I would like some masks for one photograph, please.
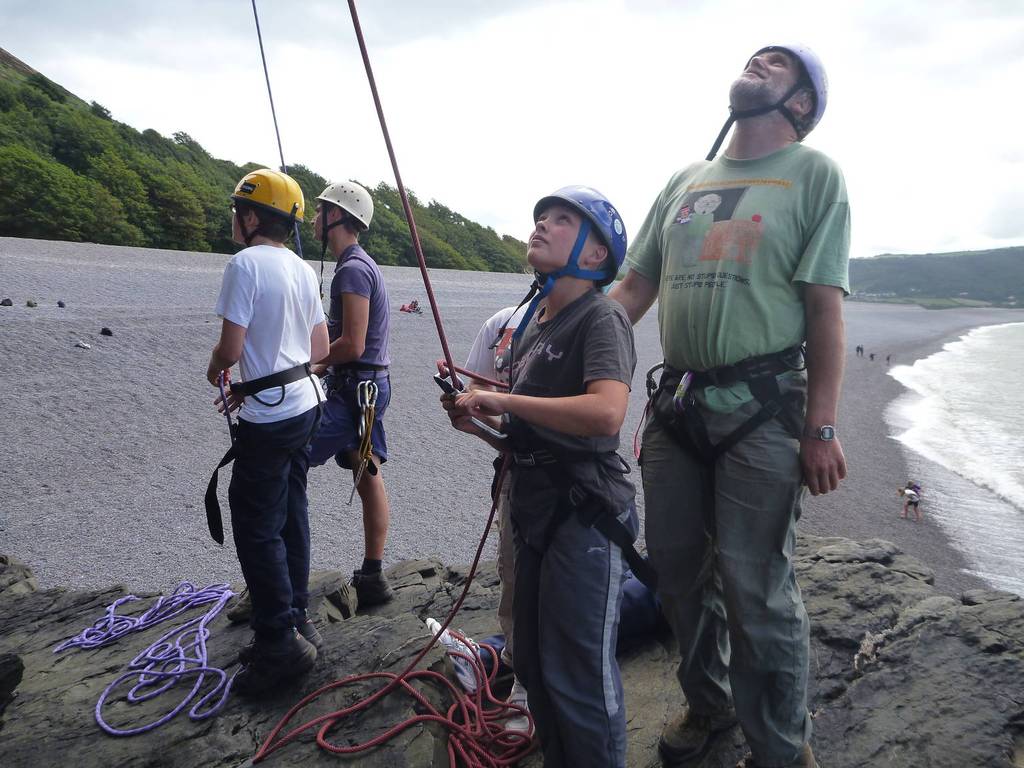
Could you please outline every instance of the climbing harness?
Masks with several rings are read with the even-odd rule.
[[[210,634],[209,625],[234,594],[227,584],[215,584],[199,590],[189,582],[182,582],[170,596],[161,596],[139,618],[118,613],[119,607],[141,599],[132,594],[115,600],[96,623],[55,647],[54,654],[71,648],[92,649],[109,645],[130,634],[140,632],[179,616],[195,607],[208,606],[206,612],[168,631],[131,661],[128,672],[121,674],[105,688],[97,701],[94,712],[98,725],[111,736],[127,736],[148,732],[168,722],[189,706],[189,718],[199,722],[218,713],[227,700],[234,677],[223,670],[209,666],[207,644]],[[124,682],[137,679],[124,698],[130,704],[146,702],[172,691],[189,676],[196,677],[193,686],[173,708],[152,722],[132,727],[116,727],[106,721],[103,710],[105,705],[114,701],[113,694]]]
[[[230,383],[230,390],[233,395],[244,397],[250,396],[263,406],[276,407],[283,403],[286,393],[286,385],[307,377],[313,385],[319,406],[323,402],[319,385],[314,379],[309,362],[265,376],[239,383]],[[231,445],[218,464],[210,479],[204,499],[208,528],[211,536],[216,543],[224,545],[224,534],[221,510],[217,494],[219,470],[235,459],[237,447],[236,443],[237,425],[232,422],[227,404],[225,382],[230,381],[223,371],[218,378],[218,382],[228,423]],[[280,387],[280,398],[275,402],[268,402],[259,398],[259,392]],[[315,421],[312,430],[316,429],[319,422]]]
[[[782,373],[805,370],[803,345],[796,345],[779,352],[753,357],[737,363],[700,372],[686,372],[675,369],[663,362],[656,365],[647,372],[648,410],[683,449],[711,466],[722,455],[761,425],[776,417],[794,438],[799,438],[802,430],[797,414],[802,410],[804,394],[794,391],[782,394],[776,377]],[[759,411],[732,431],[716,444],[712,443],[695,399],[695,391],[711,387],[727,387],[744,382],[761,406]],[[661,380],[655,384],[655,374],[662,368]]]
[[[359,433],[361,440],[358,451],[359,459],[359,464],[354,477],[353,487],[348,503],[352,504],[355,494],[364,474],[372,463],[372,430],[374,425],[376,404],[378,395],[378,388],[375,382],[371,380],[358,382],[357,389],[357,400],[360,411]],[[371,469],[371,474],[376,474],[376,468]]]
[[[566,450],[542,438],[524,421],[515,418],[505,429],[515,448],[510,454],[511,460],[520,469],[543,471],[552,485],[558,489],[560,496],[557,512],[553,515],[545,531],[545,547],[553,538],[558,530],[573,514],[584,527],[592,527],[621,549],[624,558],[636,577],[653,592],[657,589],[657,573],[647,560],[635,548],[633,535],[619,519],[607,496],[594,480],[586,480],[579,469],[587,463],[592,463],[607,473],[628,474],[630,469],[615,451],[602,452]]]

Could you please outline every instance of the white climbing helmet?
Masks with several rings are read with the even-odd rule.
[[[360,185],[352,181],[329,184],[316,199],[336,205],[361,224],[363,228],[368,228],[373,217],[374,207],[372,199],[368,191]]]

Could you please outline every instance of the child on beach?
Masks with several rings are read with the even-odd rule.
[[[921,486],[917,483],[913,481],[908,481],[905,487],[898,490],[899,494],[904,497],[903,508],[900,517],[906,519],[908,515],[911,507],[913,510],[916,522],[921,522],[922,516],[920,509]]]
[[[597,529],[619,526],[622,541],[635,539],[638,526],[632,484],[623,476],[627,470],[616,452],[636,359],[631,326],[623,309],[598,289],[613,280],[625,256],[626,234],[619,214],[604,196],[591,188],[570,186],[540,200],[534,208],[535,227],[528,246],[528,260],[537,272],[536,295],[515,335],[512,348],[511,391],[506,393],[477,389],[441,400],[456,428],[477,435],[511,457],[510,505],[515,537],[514,668],[526,691],[547,766],[625,766],[625,717],[622,687],[614,652],[624,569],[624,551]],[[505,439],[494,438],[472,424],[470,417],[500,423]]]
[[[311,669],[323,640],[307,615],[310,551],[306,488],[308,464],[307,446],[319,422],[322,393],[309,363],[327,355],[329,342],[316,276],[313,269],[283,244],[305,212],[302,191],[291,177],[268,168],[248,173],[236,187],[232,198],[232,235],[235,242],[247,246],[228,261],[215,311],[223,318],[221,336],[211,355],[206,377],[214,387],[227,383],[227,371],[239,362],[243,383],[232,385],[227,404],[217,397],[218,408],[241,409],[227,461],[234,457],[229,496],[234,543],[252,603],[250,624],[254,631],[254,641],[239,653],[243,668],[234,679],[233,690],[243,695],[263,694]]]

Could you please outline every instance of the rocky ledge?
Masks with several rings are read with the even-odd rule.
[[[880,766],[984,768],[1024,766],[1024,600],[996,591],[973,591],[956,599],[936,593],[929,570],[888,542],[802,537],[798,549],[798,572],[812,624],[811,692],[815,751],[822,765],[831,768]],[[8,557],[0,557],[0,742],[4,765],[231,766],[247,766],[260,742],[301,695],[338,678],[367,671],[400,671],[425,643],[424,617],[444,618],[464,586],[467,569],[446,567],[435,559],[401,563],[388,571],[397,595],[388,605],[355,613],[341,572],[315,573],[313,611],[326,643],[313,674],[300,685],[258,703],[232,697],[219,715],[196,723],[181,715],[155,731],[132,737],[110,737],[98,728],[93,713],[99,695],[139,652],[168,629],[160,625],[97,650],[53,653],[54,646],[94,622],[109,604],[127,592],[122,586],[93,592],[39,591],[27,567]],[[674,675],[676,657],[671,637],[663,632],[620,652],[629,721],[629,766],[659,766],[656,746],[661,727],[682,703]],[[310,734],[268,758],[266,765],[447,766],[444,732],[432,725],[417,725],[361,758],[343,759],[317,749]],[[470,636],[485,637],[495,632],[496,574],[492,563],[482,567],[454,624]],[[331,731],[334,743],[358,742],[413,714],[412,700],[396,697]],[[210,664],[225,666],[248,637],[246,628],[230,625],[222,614],[211,624]],[[702,768],[731,768],[745,751],[738,728]],[[423,664],[444,670],[442,653],[434,649]],[[146,716],[116,705],[111,716],[131,717]],[[354,700],[349,690],[330,702],[339,707]],[[536,754],[523,764],[540,766]]]

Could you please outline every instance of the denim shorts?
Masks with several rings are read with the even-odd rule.
[[[361,371],[355,370],[328,377],[327,384],[328,395],[324,405],[323,416],[319,429],[309,447],[311,466],[320,466],[333,457],[340,467],[352,470],[347,453],[358,449],[361,441],[359,430],[361,414],[358,402],[358,386],[361,381],[372,380],[377,385],[378,391],[371,437],[372,452],[383,462],[387,461],[388,455],[385,431],[382,419],[390,401],[391,394],[389,377],[386,371]]]

